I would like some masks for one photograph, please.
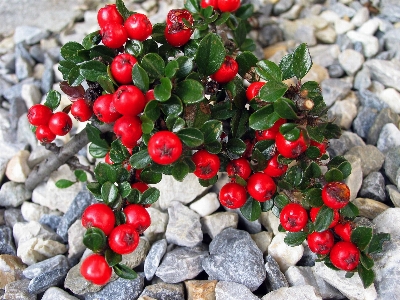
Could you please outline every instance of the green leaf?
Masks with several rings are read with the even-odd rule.
[[[333,219],[334,213],[333,209],[330,208],[324,205],[323,205],[319,211],[316,218],[315,223],[314,221],[315,227],[315,231],[320,232],[324,231],[329,228],[330,224],[331,224]]]
[[[155,184],[159,183],[162,179],[162,173],[152,171],[151,168],[144,168],[140,175],[140,179],[144,182],[150,184]]]
[[[132,55],[136,57],[138,57],[143,54],[144,49],[143,44],[141,41],[135,40],[128,40],[125,44],[125,53],[131,54]]]
[[[229,18],[231,15],[231,13],[229,12],[226,12],[222,13],[215,23],[216,26],[222,25],[222,24],[226,23],[226,22]]]
[[[165,70],[165,76],[171,78],[173,78],[178,70],[179,69],[179,65],[177,61],[175,60],[173,60],[167,63]]]
[[[97,145],[103,148],[109,148],[109,146],[107,142],[103,139],[101,137],[101,132],[100,130],[89,123],[87,123],[85,128],[89,141],[96,145]]]
[[[169,130],[175,133],[176,133],[185,128],[186,125],[185,120],[179,117],[177,117],[174,115],[169,115],[166,120],[166,124],[168,129]]]
[[[88,182],[86,186],[89,191],[96,197],[101,197],[101,184],[97,182]]]
[[[295,123],[286,123],[282,125],[281,125],[279,129],[280,133],[284,135],[285,139],[289,141],[295,141],[298,139],[299,139],[301,131],[300,130]]]
[[[189,167],[186,162],[182,161],[178,161],[178,162],[174,164],[172,171],[172,176],[178,181],[183,181],[183,180],[187,175],[189,172]]]
[[[328,163],[327,166],[330,167],[334,167],[336,168],[344,162],[347,162],[346,158],[343,156],[337,156],[333,157]]]
[[[154,41],[158,43],[163,44],[167,43],[164,32],[165,32],[166,24],[164,23],[157,23],[153,25],[152,37],[151,41]],[[154,45],[148,44],[144,44],[145,48],[144,52],[146,53],[151,52],[157,52],[155,51],[145,51],[147,50],[151,50],[153,47],[158,50],[158,46],[157,44],[155,48]],[[149,49],[146,49],[146,45],[150,46]],[[146,40],[145,42],[146,42],[150,40]]]
[[[75,170],[74,173],[77,179],[81,182],[86,182],[87,180],[87,173],[85,171],[81,170],[77,169],[79,170]]]
[[[183,78],[189,75],[190,73],[193,69],[193,60],[188,57],[184,56],[181,56],[176,59],[177,63],[178,61],[179,68],[176,73],[176,77],[179,78]]]
[[[94,170],[97,181],[101,184],[103,184],[108,181],[112,183],[115,183],[117,178],[117,173],[115,169],[111,166],[105,163],[99,162],[101,163],[98,163]]]
[[[122,198],[126,198],[130,193],[132,188],[130,183],[126,181],[120,183],[118,187],[119,192]]]
[[[85,36],[85,37],[82,42],[82,44],[85,49],[89,49],[96,45],[98,45],[101,41],[100,29],[96,31],[91,33]]]
[[[80,44],[76,42],[68,42],[63,46],[61,47],[60,52],[62,57],[66,60],[73,61],[71,62],[77,63],[81,63],[85,60],[79,55],[79,51],[86,49]]]
[[[258,219],[260,217],[261,213],[261,207],[260,202],[257,201],[250,197],[249,197],[246,202],[240,209],[240,210],[242,214],[246,219],[250,221],[254,221]]]
[[[204,143],[206,144],[211,143],[217,140],[221,135],[223,130],[223,126],[221,121],[215,120],[209,120],[202,125],[200,129],[204,136]]]
[[[238,10],[235,11],[235,13],[236,17],[240,18],[244,20],[246,20],[252,16],[254,11],[254,8],[252,4],[243,4],[245,5],[241,5]]]
[[[79,66],[77,66],[70,70],[70,71],[67,79],[70,86],[78,86],[86,79],[81,75],[80,71]]]
[[[235,138],[240,138],[246,133],[248,129],[249,117],[249,112],[246,110],[236,110],[236,113],[231,120],[231,128],[232,136]],[[233,110],[230,112],[234,112]]]
[[[200,128],[204,123],[210,119],[209,108],[208,100],[204,100],[204,101],[198,103],[192,104],[187,104],[185,107],[185,120],[188,127],[193,127]]]
[[[177,134],[181,141],[188,146],[192,148],[194,148],[199,146],[203,144],[204,140],[204,136],[202,132],[198,129],[194,128],[185,128],[178,131]]]
[[[145,205],[152,204],[157,201],[160,195],[160,191],[157,189],[153,187],[151,187],[148,189],[141,195],[140,200],[140,204]]]
[[[116,253],[110,249],[107,249],[105,252],[105,257],[107,264],[111,267],[112,267],[118,264],[122,261],[122,255]]]
[[[117,177],[117,181],[118,183],[126,181],[130,179],[130,174],[127,170],[125,166],[126,164],[127,166],[128,162],[129,161],[125,160],[123,165],[120,167],[116,167]]]
[[[253,165],[252,168],[255,171],[263,171],[266,167],[268,161],[262,153],[258,149],[254,149],[252,153],[251,160],[254,162],[252,163],[256,162],[257,163]]]
[[[59,63],[58,70],[62,73],[64,81],[68,79],[68,76],[71,70],[76,67],[76,64],[73,62],[69,60],[61,60]]]
[[[274,205],[280,209],[282,209],[287,205],[291,202],[290,201],[288,197],[282,194],[280,194],[274,197]]]
[[[195,56],[195,61],[198,67],[200,73],[206,76],[215,73],[219,69],[223,62],[225,57],[225,48],[221,39],[217,34],[213,33],[209,33],[202,39],[199,45],[196,57]]]
[[[229,140],[226,146],[228,152],[235,155],[240,156],[244,153],[246,149],[246,145],[241,139],[237,138],[232,138],[234,139],[229,139]]]
[[[337,125],[333,123],[329,122],[326,126],[323,135],[324,133],[325,138],[328,139],[337,139],[340,137],[341,133],[341,128]]]
[[[130,15],[134,14],[130,11],[129,11],[122,0],[116,0],[116,6],[118,11],[124,19],[125,21]]]
[[[305,170],[304,174],[306,178],[319,178],[322,174],[321,168],[320,167],[317,163],[313,162],[311,162],[307,167]]]
[[[135,63],[132,69],[132,76],[133,84],[139,88],[143,93],[147,92],[149,89],[149,77],[147,73],[139,64],[140,63]]]
[[[293,108],[291,101],[291,100],[283,98],[281,98],[279,99],[273,103],[274,110],[281,118],[288,119],[297,119],[297,115]]]
[[[218,154],[220,153],[222,149],[222,143],[216,140],[214,141],[209,143],[205,145],[205,149],[209,152],[213,154]]]
[[[80,73],[86,80],[93,81],[97,81],[98,77],[101,76],[107,76],[107,69],[106,65],[105,65],[99,61],[89,61],[82,63],[80,66]]]
[[[152,162],[152,161],[146,148],[132,155],[130,159],[130,163],[133,168],[138,169],[142,169],[144,168]]]
[[[320,207],[324,204],[322,198],[322,190],[318,188],[312,188],[308,190],[307,191],[305,195],[305,200],[308,205],[312,207]]]
[[[368,269],[369,270],[370,268],[371,270],[374,265],[374,261],[371,257],[367,255],[363,252],[360,252],[360,261],[364,268]]]
[[[373,284],[375,277],[373,270],[368,270],[361,264],[360,263],[357,269],[358,272],[362,282],[365,289],[369,287],[372,283]]]
[[[273,140],[262,140],[258,142],[257,142],[254,147],[261,152],[266,160],[270,160],[275,154],[276,150],[275,145],[275,141]]]
[[[281,60],[279,64],[279,68],[282,70],[282,80],[285,80],[294,77],[295,75],[293,68],[293,53],[292,53],[285,55]]]
[[[378,234],[374,234],[372,238],[368,247],[367,253],[378,253],[382,251],[383,249],[383,243],[390,240],[390,234],[386,233],[376,233]]]
[[[301,79],[308,73],[312,66],[312,60],[308,49],[306,44],[302,42],[295,50],[293,54],[293,72],[295,76],[299,79]]]
[[[307,132],[310,138],[315,141],[321,143],[324,141],[323,129],[322,131],[321,128],[317,126],[318,127],[307,126]]]
[[[155,53],[147,53],[143,58],[141,62],[141,65],[148,75],[152,78],[158,79],[164,76],[165,68],[165,63],[161,56]]]
[[[186,80],[179,82],[176,87],[175,92],[177,96],[181,99],[182,99],[183,103],[190,104],[201,102],[204,98],[204,90],[203,85],[199,82],[195,80],[191,79],[186,79]]]
[[[170,99],[166,101],[159,104],[161,109],[165,115],[170,116],[176,116],[180,115],[183,111],[183,105],[181,99],[179,99],[176,95],[172,95]]]
[[[91,60],[99,60],[100,57],[104,63],[107,64],[111,64],[116,54],[115,54],[114,50],[107,47],[103,45],[97,45],[90,49],[90,55],[89,55]]]
[[[224,102],[219,102],[212,106],[211,109],[211,118],[214,119],[221,120],[225,120],[230,118],[234,116],[236,112],[230,108],[232,108],[232,103],[229,101],[222,101]]]
[[[101,188],[101,192],[102,198],[105,203],[110,205],[114,203],[114,201],[116,201],[119,195],[118,189],[114,184],[114,183],[108,181],[104,183]]]
[[[199,2],[195,0],[186,0],[184,6],[185,8],[192,13],[196,13],[200,12]]]
[[[218,178],[218,176],[217,175],[212,178],[207,180],[199,179],[199,181],[200,185],[204,187],[208,187],[213,185],[217,182]]]
[[[245,51],[241,53],[236,57],[236,62],[237,62],[239,66],[239,70],[238,73],[243,77],[251,68],[256,66],[258,60],[256,56],[251,52],[247,51]]]
[[[48,92],[46,98],[44,105],[48,107],[53,111],[59,106],[61,99],[61,95],[58,91],[52,90]]]
[[[325,173],[325,179],[327,182],[342,181],[344,179],[341,171],[335,168],[333,168],[331,169]]]
[[[284,178],[288,183],[294,186],[299,186],[303,181],[304,176],[303,171],[300,167],[301,166],[294,166],[290,168],[289,168],[286,173],[285,172]]]
[[[166,77],[162,77],[160,80],[160,84],[154,87],[154,95],[156,99],[157,100],[161,102],[167,101],[171,97],[172,83],[170,79]]]
[[[108,76],[99,76],[97,80],[97,81],[104,90],[107,93],[111,94],[115,92],[114,84],[110,77]]]
[[[159,102],[157,101],[149,101],[146,105],[144,111],[144,115],[148,118],[154,122],[160,117],[161,111],[160,113]]]
[[[61,188],[61,189],[70,187],[71,186],[76,182],[69,181],[71,180],[63,179],[59,179],[61,180],[58,180],[55,184],[57,188]]]
[[[352,219],[353,219],[359,215],[359,210],[356,205],[352,204],[354,203],[349,202],[344,208],[340,209],[340,215],[345,218]]]
[[[280,116],[275,112],[274,111],[273,105],[267,105],[251,114],[249,118],[249,125],[252,129],[257,130],[264,130],[268,129],[274,125],[276,121],[280,119]]]
[[[282,72],[278,65],[271,61],[267,60],[262,60],[257,63],[256,73],[263,79],[267,81],[274,81],[281,82],[282,80]]]
[[[238,47],[240,48],[240,47],[244,42],[246,38],[247,32],[247,30],[245,22],[241,21],[239,21],[238,25],[233,32],[234,40],[235,40]]]
[[[284,241],[287,245],[292,246],[292,247],[301,245],[305,240],[307,237],[307,233],[305,232],[300,231],[298,232],[288,232],[285,237],[284,240]]]
[[[91,143],[89,146],[89,154],[95,158],[101,158],[105,157],[109,150],[108,145],[107,148],[104,148],[95,144]]]
[[[154,121],[153,121],[145,115],[142,115],[140,118],[142,125],[141,127],[142,129],[143,134],[151,134],[154,128]]]
[[[351,173],[352,169],[351,164],[347,161],[346,161],[342,163],[338,166],[338,170],[341,171],[342,175],[343,175],[343,179],[347,178]]]
[[[106,246],[106,243],[107,239],[104,233],[101,229],[94,227],[90,227],[92,228],[88,228],[84,235],[83,240],[83,244],[88,248],[94,252],[100,251],[102,249]]]
[[[120,277],[126,279],[132,280],[137,278],[137,274],[136,272],[125,265],[121,264],[117,264],[113,266],[113,268],[114,272]]]
[[[269,211],[273,208],[274,204],[274,202],[272,201],[265,201],[260,203],[261,205],[262,212],[266,212]]]
[[[129,193],[126,197],[127,201],[132,204],[138,204],[140,200],[140,193],[136,188],[132,188]]]
[[[370,242],[371,242],[373,234],[373,229],[369,227],[366,227],[361,226],[354,228],[351,233],[351,240],[361,251],[365,250]]]
[[[117,140],[113,141],[111,145],[110,154],[110,159],[115,163],[121,163],[129,157],[130,155],[127,149],[121,142],[118,138]]]
[[[282,82],[274,81],[267,81],[260,90],[259,93],[259,98],[264,101],[267,102],[274,102],[281,98],[286,92],[288,88],[288,86]]]

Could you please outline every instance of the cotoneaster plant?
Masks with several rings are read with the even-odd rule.
[[[251,4],[241,5],[239,0],[186,0],[185,7],[170,10],[164,23],[151,24],[147,16],[129,11],[121,0],[117,0],[115,5],[107,5],[98,11],[99,30],[86,36],[81,43],[69,42],[61,48],[62,61],[58,64],[64,80],[60,85],[61,89],[71,100],[72,104],[55,113],[62,95],[50,90],[44,103],[29,108],[28,119],[39,141],[49,145],[56,137],[67,134],[72,125],[69,113],[79,121],[87,121],[86,129],[70,141],[79,145],[64,148],[79,151],[83,141],[90,141],[89,150],[91,156],[105,160],[96,164],[93,172],[95,181],[87,183],[87,187],[100,202],[85,209],[81,223],[88,229],[83,240],[85,245],[95,253],[82,261],[81,274],[96,285],[108,283],[112,268],[119,277],[134,279],[136,272],[122,264],[122,256],[136,250],[140,236],[152,222],[146,208],[159,199],[160,192],[150,185],[160,182],[164,173],[181,182],[190,172],[197,176],[201,185],[210,186],[217,182],[219,172],[226,172],[230,179],[220,190],[219,199],[223,207],[237,209],[250,221],[257,220],[262,212],[271,211],[280,219],[279,231],[287,232],[285,242],[293,247],[307,241],[311,250],[330,268],[346,270],[349,275],[358,272],[366,288],[374,281],[372,253],[381,251],[383,242],[389,239],[388,233],[374,233],[372,228],[358,226],[354,221],[359,209],[350,201],[350,190],[344,181],[351,173],[351,164],[342,156],[330,158],[326,151],[329,139],[340,137],[340,128],[327,118],[327,109],[318,83],[301,81],[313,65],[306,44],[300,44],[282,59],[279,64],[256,57],[253,53],[255,45],[247,35],[252,28],[249,20],[254,12]],[[87,181],[86,173],[76,169],[77,181]],[[74,183],[67,180],[59,180],[56,186],[67,187]],[[27,179],[28,186],[43,176],[43,165],[39,176]]]

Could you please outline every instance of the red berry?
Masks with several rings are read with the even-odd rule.
[[[144,94],[142,93],[140,89],[133,85],[123,85],[116,90],[113,95],[113,103],[115,108],[120,114],[124,115],[128,115],[135,116],[143,112],[146,102]]]
[[[128,254],[134,251],[137,247],[140,239],[135,227],[129,224],[123,224],[114,228],[109,237],[108,242],[111,249],[115,252],[119,254]]]
[[[312,207],[310,210],[310,218],[312,222],[316,222],[315,221],[319,212],[321,208],[322,207]],[[329,228],[333,228],[338,222],[340,217],[338,210],[334,209],[333,212],[334,212],[333,219],[329,227]]]
[[[331,231],[327,230],[326,230],[322,232],[314,232],[310,234],[307,236],[307,240],[310,250],[316,254],[325,255],[329,253],[334,244],[334,237]]]
[[[94,284],[103,285],[107,283],[111,277],[112,273],[112,269],[107,263],[103,255],[97,254],[92,254],[85,258],[80,268],[80,272],[83,277]]]
[[[93,113],[92,109],[84,99],[78,99],[72,103],[70,112],[71,112],[72,117],[73,115],[76,120],[83,122],[87,121],[92,117]]]
[[[120,84],[128,84],[132,83],[132,70],[133,66],[137,63],[137,59],[134,56],[127,53],[121,53],[115,57],[111,63],[110,68],[111,73],[113,78]]]
[[[277,160],[279,153],[278,153],[272,157],[268,162],[266,167],[263,172],[268,175],[272,177],[279,177],[283,175],[287,171],[288,167],[287,165],[281,164]]]
[[[229,177],[239,176],[246,181],[251,174],[252,170],[251,169],[250,163],[247,159],[243,158],[237,158],[239,159],[234,159],[232,160],[227,164],[226,171]]]
[[[188,10],[184,9],[173,9],[168,12],[166,20],[167,26],[173,25],[175,23],[183,23],[184,18],[185,19],[187,20],[189,24],[193,25],[193,17],[191,13]]]
[[[110,156],[110,152],[107,152],[105,158],[105,162],[110,165],[111,165],[115,163],[111,160]]]
[[[129,38],[132,39],[142,41],[146,40],[152,33],[152,25],[150,21],[146,15],[140,13],[136,13],[131,15],[131,16],[127,18],[124,24],[125,27]]]
[[[331,208],[336,209],[340,209],[344,207],[349,203],[350,199],[350,190],[348,186],[344,183],[340,182],[329,182],[329,183],[325,185],[322,191],[322,199],[325,205]]]
[[[358,266],[359,262],[360,254],[359,250],[353,243],[344,241],[338,241],[332,248],[330,254],[330,259],[333,265],[341,270],[350,271],[354,270]]]
[[[167,25],[164,34],[166,39],[169,44],[175,47],[179,47],[182,46],[188,42],[192,34],[193,30],[186,25],[183,21],[185,18],[189,24],[193,26],[193,17],[189,11],[185,9],[174,9],[170,10],[167,16]]]
[[[214,80],[222,84],[227,83],[234,79],[239,69],[238,63],[231,57],[230,56],[226,56],[222,64],[219,69],[213,74],[210,77]]]
[[[35,134],[37,139],[42,143],[49,143],[53,141],[56,137],[56,135],[52,132],[48,126],[44,125],[39,125],[36,129],[36,130]]]
[[[103,44],[108,47],[112,49],[117,49],[123,46],[127,40],[128,38],[126,30],[123,25],[116,23],[109,23],[107,24],[101,28],[100,32],[102,39]]]
[[[274,194],[276,190],[276,185],[272,178],[269,176],[263,173],[258,172],[250,176],[247,183],[247,190],[251,197],[260,202],[264,202],[270,199]]]
[[[212,6],[214,10],[217,10],[218,8],[218,0],[201,0],[200,4],[202,8],[207,8],[208,6]]]
[[[196,165],[196,169],[194,173],[198,178],[206,180],[212,178],[218,173],[220,165],[220,161],[219,157],[215,154],[210,153],[206,150],[202,149],[204,150],[200,150],[193,154],[192,159],[195,165]]]
[[[148,149],[149,155],[153,161],[159,164],[163,165],[167,165],[172,163],[179,159],[182,152],[182,143],[179,138],[175,133],[168,131],[159,131],[150,137],[148,144]]]
[[[28,111],[27,117],[30,124],[31,124],[35,126],[43,125],[47,126],[50,119],[53,114],[52,110],[48,107],[44,105],[40,104],[34,104]]]
[[[252,82],[248,87],[246,91],[246,97],[248,100],[249,101],[258,96],[258,94],[261,89],[265,84],[265,82]]]
[[[340,223],[336,225],[333,229],[336,234],[344,241],[350,242],[351,240],[352,225],[348,222],[347,222],[343,224]]]
[[[138,181],[140,182],[136,182],[132,184],[131,183],[131,188],[137,189],[141,193],[145,192],[149,187],[146,183],[142,182]],[[139,171],[138,169],[137,171]]]
[[[93,111],[97,118],[102,122],[108,123],[112,123],[116,121],[117,119],[121,117],[121,115],[115,108],[113,102],[113,95],[111,94],[106,94],[98,97],[95,101],[93,105]]]
[[[262,130],[256,131],[256,139],[257,141],[266,140],[274,140],[276,136],[276,135],[279,131],[280,126],[285,123],[286,123],[286,119],[278,119],[271,128],[264,130]]]
[[[100,27],[102,28],[108,24],[111,23],[123,24],[124,20],[120,13],[119,13],[115,4],[110,4],[112,5],[107,5],[99,10],[97,14],[97,20]]]
[[[117,137],[120,138],[121,142],[124,146],[128,148],[132,148],[136,146],[138,141],[142,136],[142,131],[140,118],[136,116],[124,115],[115,121],[114,125],[113,130]]]
[[[98,228],[102,230],[107,237],[114,228],[115,222],[115,217],[113,211],[110,207],[103,203],[96,203],[87,207],[84,211],[82,215],[82,219],[81,220],[83,227],[88,228],[94,227]]]
[[[326,144],[324,143],[319,143],[313,140],[310,141],[310,146],[312,146],[317,147],[320,151],[320,157],[324,154],[326,153]]]
[[[298,139],[294,141],[290,141],[285,139],[284,135],[283,135],[278,131],[276,134],[275,138],[276,144],[277,149],[280,154],[287,158],[296,158],[301,154],[306,151],[306,150],[308,146],[306,141],[305,140],[302,132],[300,132],[300,135]]]
[[[72,121],[69,115],[64,112],[55,112],[51,117],[49,121],[48,126],[50,129],[55,135],[62,136],[66,135],[71,129],[72,127]]]
[[[126,219],[125,223],[133,226],[139,234],[141,234],[149,227],[151,223],[151,219],[149,214],[147,210],[142,205],[136,204],[130,204],[123,209]]]
[[[234,209],[242,207],[245,203],[247,199],[247,195],[245,187],[233,182],[224,185],[221,189],[219,193],[219,200],[221,204],[222,205],[230,209]]]
[[[154,91],[154,89],[152,89],[148,90],[145,94],[145,96],[146,104],[151,101],[154,100],[155,100]]]
[[[222,12],[233,12],[237,10],[240,6],[240,0],[218,0],[218,7],[221,11]]]
[[[296,232],[300,231],[306,226],[308,219],[307,211],[299,204],[295,203],[290,203],[285,206],[282,210],[280,214],[280,222],[283,228],[288,231],[291,232]]]

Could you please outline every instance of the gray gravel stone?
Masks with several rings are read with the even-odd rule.
[[[385,108],[380,111],[379,112],[375,120],[368,133],[367,140],[368,143],[373,145],[377,144],[378,139],[383,127],[388,123],[399,124],[400,124],[400,116],[394,112],[389,108]]]
[[[350,190],[350,201],[355,199],[362,184],[363,178],[362,163],[360,158],[354,155],[350,155],[346,154],[344,157],[348,160],[351,165],[352,169],[352,171],[350,175],[345,179],[345,182],[348,186]]]
[[[20,208],[9,208],[5,210],[4,214],[4,218],[7,226],[8,226],[11,228],[13,228],[16,223],[25,221],[23,218]]]
[[[0,226],[0,254],[3,254],[16,255],[16,249],[11,228],[7,226]]]
[[[345,155],[353,155],[359,157],[361,160],[361,165],[364,177],[365,177],[372,172],[379,171],[385,161],[385,157],[375,146],[371,145],[364,146],[357,146],[350,149]]]
[[[365,146],[365,142],[363,141],[361,137],[354,133],[349,131],[343,131],[342,134],[339,139],[333,139],[329,140],[329,147],[327,150],[331,157],[336,157],[334,156],[342,155],[352,148],[358,146]]]
[[[371,85],[372,84],[370,70],[368,69],[370,68],[364,67],[359,71],[358,71],[354,79],[353,88],[357,90],[364,90],[368,89]]]
[[[5,286],[5,292],[3,296],[3,300],[36,300],[37,298],[36,294],[33,294],[29,293],[28,288],[30,281],[31,280],[25,279],[21,279],[23,280],[18,280],[10,283]]]
[[[0,193],[0,205],[6,207],[16,207],[20,206],[23,202],[30,199],[32,194],[31,192],[26,189],[24,184],[11,181],[8,181],[1,186]]]
[[[215,294],[216,300],[255,300],[260,299],[252,293],[245,285],[239,283],[227,281],[219,281],[216,286],[215,289]]]
[[[266,284],[268,292],[276,290],[283,287],[289,287],[288,281],[287,280],[284,274],[282,273],[278,264],[275,260],[271,255],[267,255],[265,259],[266,263],[265,262],[266,276]]]
[[[345,72],[342,67],[338,64],[333,64],[328,67],[329,76],[332,78],[338,78],[342,77],[345,73]]]
[[[263,255],[255,243],[247,232],[231,228],[227,228],[217,235],[210,244],[210,256],[203,259],[202,265],[204,269],[209,276],[209,279],[232,281],[243,284],[252,291],[258,288],[262,283],[266,277],[266,273],[263,260]]]
[[[146,257],[144,264],[144,273],[147,280],[152,280],[157,269],[167,249],[167,241],[164,239],[160,239],[162,240],[157,241],[152,245],[148,254]]]
[[[17,44],[21,42],[25,42],[26,44],[31,45],[38,43],[40,40],[45,39],[49,36],[49,32],[48,31],[38,27],[32,26],[26,26],[22,25],[24,26],[17,26],[15,29],[14,36],[14,40],[15,44]]]
[[[331,79],[327,79],[323,81],[322,81],[321,85],[322,93],[325,102],[328,107],[332,106],[335,102],[339,100],[343,100],[350,91],[352,84],[348,82],[338,79],[333,78]]]
[[[386,211],[374,218],[373,223],[374,224],[376,228],[376,232],[385,232],[390,234],[393,241],[400,238],[400,229],[398,225],[398,221],[400,216],[400,208],[390,208],[386,210]]]
[[[44,292],[49,288],[53,286],[55,286],[61,283],[64,279],[69,269],[67,268],[63,268],[59,269],[47,270],[46,272],[42,273],[31,280],[28,287],[28,292],[34,294],[38,294]]]
[[[273,12],[275,15],[279,15],[289,10],[293,5],[294,1],[292,0],[281,0],[275,4],[273,8]]]
[[[50,287],[43,295],[41,299],[44,300],[56,300],[54,299],[61,300],[77,300],[79,299],[69,294],[65,291],[57,287]]]
[[[32,279],[50,270],[59,269],[65,269],[69,268],[69,266],[68,261],[64,255],[57,255],[53,257],[42,261],[32,265],[23,270],[23,274],[26,278],[31,279]]]
[[[273,45],[279,42],[283,41],[283,33],[281,28],[276,24],[269,24],[267,25],[262,27],[259,33],[258,40],[258,41],[262,47],[266,47],[270,45]]]
[[[391,200],[395,207],[400,207],[400,193],[396,186],[394,185],[387,185],[386,187],[386,191],[388,194]]]
[[[364,178],[362,186],[359,192],[360,197],[369,198],[383,202],[387,201],[386,200],[385,185],[385,181],[383,175],[379,172],[371,172],[369,175]]]
[[[359,106],[357,115],[352,124],[354,132],[358,134],[359,136],[363,138],[367,138],[367,137],[369,130],[373,124],[378,112],[376,109],[364,106]]]
[[[377,143],[377,147],[383,154],[387,153],[390,149],[400,147],[400,131],[398,127],[394,124],[393,123],[389,123],[385,125],[384,125],[378,139]]]
[[[346,32],[346,34],[354,44],[358,42],[362,44],[362,51],[365,57],[368,58],[375,56],[378,53],[379,49],[379,41],[377,37],[371,35],[365,34],[353,30]]]
[[[63,216],[45,214],[44,216],[43,214],[39,220],[39,223],[43,224],[48,226],[55,231],[57,231],[57,229],[61,221],[62,217]]]
[[[384,164],[384,170],[386,175],[393,184],[397,185],[396,175],[397,176],[399,168],[400,168],[400,148],[393,148],[387,152]]]
[[[396,90],[400,91],[400,73],[399,66],[395,62],[382,60],[372,59],[373,60],[368,60],[365,64],[371,71],[372,80],[373,79],[383,84],[387,87],[391,87],[396,89]]]
[[[263,300],[301,300],[305,299],[312,300],[323,300],[320,296],[316,294],[316,289],[312,286],[307,285],[303,286],[285,287],[269,293],[260,299]]]
[[[379,111],[386,107],[388,107],[388,104],[383,101],[374,93],[370,91],[365,89],[358,91],[357,95],[360,101],[363,106],[378,110]]]
[[[350,100],[344,100],[342,101],[336,101],[331,107],[328,111],[328,118],[333,119],[335,124],[339,126],[344,129],[350,129],[351,126],[354,119],[357,115],[357,106]]]
[[[342,3],[339,2],[332,5],[330,5],[329,9],[333,11],[342,18],[346,16],[351,18],[351,17],[355,16],[356,12],[355,10],[347,6]]]
[[[165,300],[185,300],[183,284],[173,284],[163,283],[159,283],[157,284],[149,285],[145,287],[145,288],[140,296],[148,296],[156,299]]]

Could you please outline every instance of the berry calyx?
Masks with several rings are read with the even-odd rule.
[[[332,248],[330,254],[330,259],[333,265],[341,270],[350,271],[354,270],[358,266],[359,262],[360,254],[359,250],[353,243],[344,241],[338,241]]]
[[[212,79],[221,84],[227,83],[234,79],[236,75],[238,72],[239,68],[238,64],[235,59],[234,59],[230,56],[226,56],[222,64],[218,70],[210,76],[211,78]]]
[[[112,269],[107,263],[104,256],[97,254],[92,254],[85,258],[80,268],[80,272],[85,279],[95,284],[99,285],[103,285],[107,283],[111,277],[112,273]]]
[[[322,199],[325,205],[331,208],[336,209],[340,209],[344,207],[349,203],[350,199],[350,190],[348,186],[344,183],[340,182],[328,182],[330,183],[326,184],[322,190]]]
[[[128,254],[134,251],[137,247],[140,239],[135,227],[129,224],[123,224],[114,228],[108,238],[108,243],[111,249],[115,252],[122,255],[124,254]]]
[[[72,103],[70,112],[71,112],[72,117],[73,115],[76,120],[83,122],[87,121],[92,117],[93,113],[92,109],[84,99],[78,99]]]
[[[243,158],[237,158],[239,159],[234,159],[230,161],[227,165],[226,170],[228,176],[234,179],[235,176],[238,176],[245,180],[247,180],[249,176],[250,176],[252,171],[251,168],[250,163],[247,159]]]
[[[300,231],[306,226],[308,219],[307,211],[299,204],[295,203],[288,203],[282,210],[280,214],[280,222],[283,228],[288,231],[291,232],[296,232]]]
[[[133,226],[139,234],[141,234],[149,227],[151,223],[151,219],[149,214],[147,210],[142,205],[136,204],[130,204],[123,209],[126,219],[125,223]]]
[[[137,63],[137,59],[134,56],[127,53],[121,53],[115,57],[111,63],[110,68],[111,73],[114,79],[120,84],[128,84],[132,83],[132,70],[133,66]]]
[[[297,140],[291,141],[287,140],[278,130],[275,137],[276,145],[278,152],[286,158],[296,158],[301,154],[307,150],[308,145],[304,138],[304,136],[302,132],[301,131],[299,137]]]
[[[150,21],[146,15],[139,13],[135,13],[128,17],[125,22],[124,26],[127,32],[128,37],[135,40],[142,41],[146,40],[152,33],[152,29],[153,29],[152,25]]]
[[[44,105],[40,104],[34,104],[28,111],[27,117],[29,122],[29,123],[35,126],[43,125],[47,126],[49,121],[53,114],[52,110],[48,107]]]
[[[172,163],[179,159],[182,152],[182,143],[179,138],[175,133],[168,131],[159,131],[150,137],[148,144],[148,152],[151,159],[155,162],[162,165],[167,165]]]
[[[310,210],[310,218],[312,222],[316,222],[315,221],[319,212],[321,208],[322,207],[312,207]],[[340,215],[337,209],[334,209],[333,212],[334,212],[333,217],[333,219],[331,223],[328,228],[332,228],[338,223],[340,216]]]
[[[327,230],[326,230],[322,232],[314,232],[310,234],[307,236],[307,240],[309,247],[311,251],[317,254],[324,255],[328,254],[332,248],[334,244],[334,237],[331,231]]]
[[[251,197],[260,202],[264,202],[271,199],[271,198],[275,193],[276,189],[276,185],[272,178],[266,174],[259,172],[250,176],[247,182],[247,190]]]
[[[224,185],[221,189],[219,193],[219,200],[221,204],[222,205],[230,209],[234,209],[242,207],[245,203],[247,199],[247,195],[245,187],[242,186],[237,183],[232,182]]]
[[[205,180],[213,178],[218,172],[219,170],[220,165],[220,161],[219,157],[215,154],[210,153],[206,150],[202,149],[204,150],[200,150],[193,154],[192,159],[196,167],[194,174],[199,178]]]
[[[104,203],[96,203],[89,206],[84,210],[81,221],[83,227],[88,228],[94,227],[98,228],[102,230],[107,237],[114,228],[115,222],[115,216],[112,209]]]
[[[72,121],[69,115],[64,112],[55,112],[51,117],[48,123],[49,128],[55,135],[62,136],[66,135],[71,129],[72,127]]]

